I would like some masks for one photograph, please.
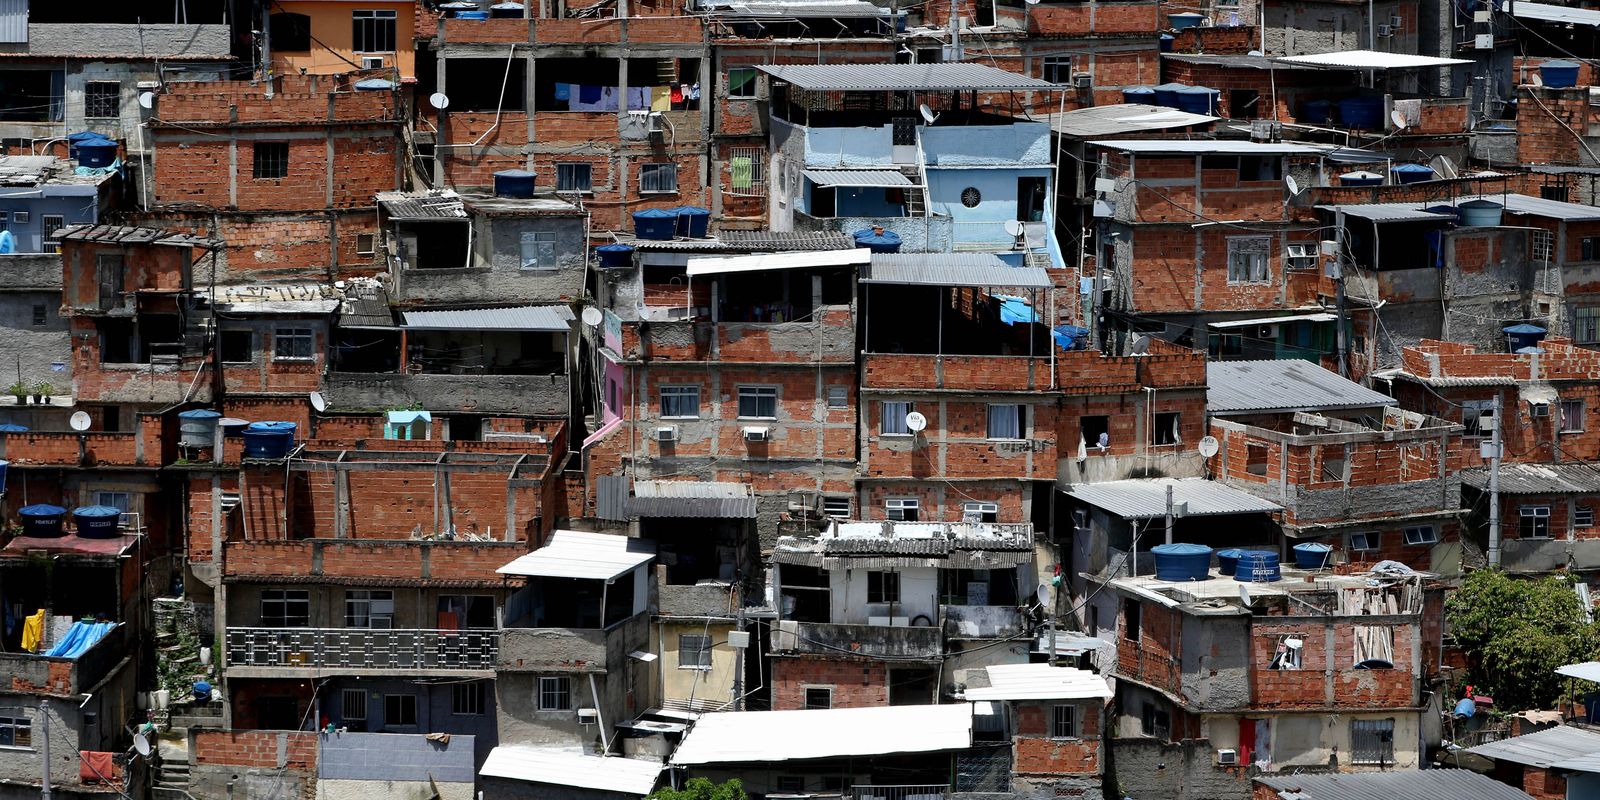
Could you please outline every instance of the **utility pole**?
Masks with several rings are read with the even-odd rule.
[[[50,734],[49,723],[49,709],[47,701],[41,700],[39,706],[39,715],[42,736],[40,746],[42,781],[41,800],[51,800],[52,795],[50,770],[51,766],[49,747]]]
[[[1341,377],[1349,379],[1348,325],[1347,300],[1342,260],[1345,242],[1345,226],[1344,211],[1336,211],[1335,222],[1336,251],[1333,257],[1332,265],[1337,313],[1336,330],[1338,365]]]
[[[1172,484],[1168,483],[1166,487],[1165,498],[1165,544],[1173,544],[1174,514],[1174,492]]]
[[[950,61],[962,61],[962,56],[960,37],[960,27],[958,13],[958,0],[950,0],[949,25],[951,40],[951,52]]]
[[[1490,505],[1489,510],[1489,540],[1487,558],[1490,568],[1498,568],[1501,563],[1501,522],[1499,488],[1499,474],[1502,451],[1501,424],[1502,396],[1497,388],[1493,398],[1493,425],[1490,442],[1488,446],[1490,463],[1489,480]]]

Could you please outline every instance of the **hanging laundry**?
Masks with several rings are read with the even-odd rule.
[[[692,101],[698,101],[700,98],[700,84],[695,83],[689,88],[687,100]]]
[[[730,161],[731,180],[733,189],[750,189],[752,185],[753,159],[749,156],[733,156]]]
[[[650,87],[650,102],[649,107],[651,111],[664,112],[671,110],[670,89],[665,86],[658,86],[656,87]]]
[[[614,112],[618,110],[619,106],[622,99],[618,90],[616,87],[609,86],[602,87],[598,110]]]
[[[554,99],[564,101],[571,100],[571,91],[572,85],[565,83],[556,83],[554,91]]]
[[[46,612],[43,608],[24,618],[21,642],[21,648],[29,652],[38,652],[43,642],[43,638]]]
[[[588,104],[599,102],[601,98],[603,87],[594,85],[579,85],[579,101]]]
[[[683,84],[675,83],[670,86],[670,100],[672,104],[676,105],[684,102],[684,95]]]
[[[649,87],[628,87],[628,99],[627,110],[633,110],[644,111],[649,109],[650,105]]]

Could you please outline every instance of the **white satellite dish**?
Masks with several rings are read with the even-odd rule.
[[[1405,115],[1397,109],[1391,112],[1390,118],[1396,130],[1403,130],[1408,127]]]
[[[309,397],[309,401],[313,409],[319,413],[326,411],[327,405],[325,398],[320,391],[315,391],[310,393]]]
[[[155,93],[150,91],[145,91],[138,94],[138,102],[141,107],[145,109],[149,109],[153,108],[155,97]]]
[[[1220,442],[1213,436],[1207,435],[1200,439],[1198,445],[1198,450],[1202,457],[1209,459],[1217,454],[1220,448]]]
[[[1286,175],[1284,178],[1284,183],[1291,196],[1299,195],[1300,188],[1295,178],[1291,175]]]
[[[1241,601],[1245,606],[1249,606],[1251,602],[1248,587],[1245,583],[1239,583],[1239,592]]]
[[[914,433],[922,432],[927,426],[927,419],[921,412],[912,411],[906,415],[905,422],[908,429]]]
[[[1003,225],[1005,232],[1009,235],[1013,237],[1021,236],[1024,231],[1024,227],[1023,223],[1017,220],[1006,220]]]
[[[1149,335],[1140,335],[1133,343],[1130,351],[1130,355],[1137,356],[1147,355],[1151,341]]]
[[[448,96],[441,92],[434,92],[429,98],[430,105],[439,110],[443,110],[447,108],[450,102]]]
[[[936,121],[938,115],[926,104],[924,103],[919,105],[919,112],[927,125],[933,125]]]
[[[79,411],[73,414],[69,420],[69,424],[72,429],[79,432],[86,431],[92,426],[92,418],[87,412]]]
[[[1041,582],[1036,589],[1036,598],[1041,605],[1048,605],[1049,601],[1049,585]]]
[[[147,737],[142,732],[134,734],[133,741],[133,746],[140,756],[148,757],[152,751],[150,743]]]
[[[1034,5],[1038,4],[1041,0],[1026,0],[1026,2],[1030,5]]]
[[[584,308],[581,314],[581,318],[584,323],[592,327],[595,327],[601,324],[604,318],[601,310],[593,306],[589,306]]]

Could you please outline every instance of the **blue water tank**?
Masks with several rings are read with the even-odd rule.
[[[1431,167],[1422,164],[1404,163],[1393,166],[1392,171],[1398,183],[1405,184],[1420,182],[1432,179],[1435,173]]]
[[[709,226],[710,210],[701,207],[687,206],[677,207],[676,235],[691,238],[703,238],[707,236]]]
[[[460,12],[476,10],[478,7],[476,3],[463,0],[454,0],[451,2],[443,3],[437,7],[444,12],[447,18],[459,18]]]
[[[1353,171],[1355,172],[1344,173],[1339,176],[1340,185],[1344,187],[1363,187],[1378,186],[1383,183],[1383,176],[1377,173],[1365,171]]]
[[[295,423],[280,421],[253,422],[246,427],[243,434],[244,444],[244,456],[248,458],[273,459],[284,458],[293,448],[297,427]]]
[[[1383,98],[1358,96],[1339,100],[1337,103],[1342,125],[1348,128],[1364,130],[1376,130],[1382,127],[1383,110],[1384,106]]]
[[[526,170],[513,169],[494,172],[494,192],[496,196],[512,198],[530,198],[534,196],[535,188],[535,174]]]
[[[1189,12],[1168,14],[1169,27],[1175,30],[1183,30],[1201,25],[1205,17],[1199,13]]]
[[[893,231],[882,229],[862,229],[854,232],[853,237],[857,248],[867,248],[873,253],[898,253],[902,244],[901,237]]]
[[[82,538],[97,539],[114,538],[119,535],[119,524],[122,512],[118,508],[107,506],[89,506],[76,508],[73,512],[73,518],[77,535]]]
[[[635,248],[629,245],[618,243],[614,243],[595,248],[599,261],[599,267],[604,268],[626,268],[632,266],[631,258]]]
[[[1170,34],[1163,33],[1158,36],[1158,48],[1159,52],[1172,52],[1174,48],[1175,37]]]
[[[1187,84],[1175,83],[1165,83],[1153,87],[1156,105],[1172,108],[1178,108],[1178,90],[1189,88]]]
[[[1507,348],[1509,352],[1515,352],[1527,348],[1536,348],[1542,341],[1548,333],[1547,329],[1539,326],[1523,323],[1502,328],[1507,340]]]
[[[67,138],[69,147],[69,159],[75,160],[78,158],[77,147],[80,142],[87,140],[104,139],[104,135],[94,131],[80,131],[75,133],[69,134]]]
[[[1246,551],[1239,560],[1235,572],[1235,579],[1240,582],[1275,582],[1281,580],[1280,561],[1279,556],[1275,553],[1263,551]]]
[[[1557,59],[1543,62],[1539,68],[1544,86],[1551,88],[1571,88],[1577,84],[1580,64],[1573,61]]]
[[[1208,579],[1212,548],[1203,545],[1186,543],[1175,543],[1158,545],[1150,549],[1155,558],[1155,567],[1156,579],[1164,581],[1199,581]]]
[[[1189,113],[1210,115],[1215,112],[1219,94],[1218,90],[1202,86],[1187,86],[1175,92],[1178,109]]]
[[[1314,125],[1325,125],[1333,122],[1333,105],[1331,101],[1319,99],[1304,102],[1301,107],[1301,123]]]
[[[1239,559],[1247,551],[1237,548],[1228,548],[1216,552],[1219,574],[1226,576],[1234,576]]]
[[[1140,85],[1127,87],[1122,90],[1123,100],[1127,104],[1156,105],[1155,91],[1152,87]]]
[[[456,12],[455,17],[459,19],[470,20],[487,20],[489,17],[489,12],[481,10],[463,10]]]
[[[632,213],[635,229],[635,234],[639,239],[654,240],[672,240],[676,233],[678,216],[675,211],[659,209],[648,209]]]
[[[28,426],[10,423],[0,424],[0,434],[13,433],[24,433],[29,431]]]
[[[1292,548],[1297,568],[1312,570],[1318,570],[1327,568],[1331,562],[1332,547],[1326,544],[1318,543],[1305,543],[1296,545]]]
[[[194,699],[199,702],[209,702],[211,698],[212,686],[210,683],[204,680],[200,680],[193,683],[192,690]]]
[[[76,143],[77,159],[80,166],[94,168],[104,168],[112,166],[117,160],[118,146],[116,142],[101,137],[93,139],[86,139]]]
[[[1476,199],[1459,203],[1457,207],[1459,212],[1460,222],[1463,226],[1476,227],[1495,227],[1501,224],[1504,207],[1501,203],[1480,199]]]
[[[35,504],[21,508],[18,512],[22,521],[23,535],[38,538],[58,538],[63,536],[63,522],[66,511],[63,507],[49,504]]]

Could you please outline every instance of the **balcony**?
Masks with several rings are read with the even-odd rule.
[[[133,635],[130,625],[119,623],[85,651],[75,657],[57,657],[23,653],[0,653],[0,674],[8,676],[10,691],[15,693],[75,696],[98,685],[121,666],[132,645]]]
[[[949,796],[950,788],[948,784],[933,784],[929,785],[852,785],[849,800],[941,800]]]
[[[791,620],[778,621],[770,636],[773,651],[794,654],[837,655],[847,653],[870,658],[912,658],[934,660],[941,658],[943,629],[930,626],[890,626],[859,624],[814,623]]]
[[[948,605],[943,605],[941,613],[944,635],[952,639],[998,639],[1018,636],[1025,630],[1026,622],[1022,610],[1013,606]]]
[[[227,667],[231,677],[249,676],[257,668],[294,668],[347,673],[405,671],[444,671],[483,672],[493,670],[499,655],[500,630],[449,630],[403,629],[379,630],[340,628],[285,628],[229,627],[226,632]]]
[[[955,248],[956,236],[955,225],[951,217],[941,214],[890,217],[882,216],[815,217],[795,210],[793,217],[796,230],[814,232],[838,232],[850,235],[857,231],[880,226],[899,235],[903,252],[950,252]]]

